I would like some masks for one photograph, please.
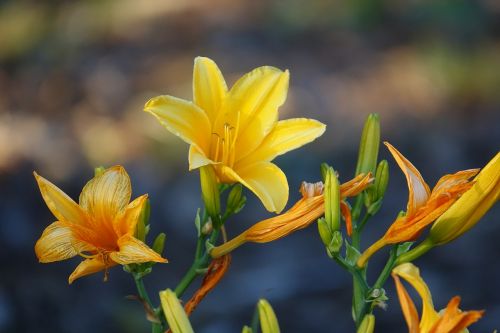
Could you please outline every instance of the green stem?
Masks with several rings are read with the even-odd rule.
[[[189,269],[174,290],[174,291],[179,299],[191,284],[197,276],[201,274],[200,269],[206,268],[209,263],[211,259],[210,255],[205,251],[203,255],[195,260]],[[214,230],[211,235],[209,241],[212,245],[215,242],[219,234],[219,230]]]
[[[383,287],[391,272],[395,265],[397,257],[397,245],[395,245],[390,251],[390,255],[388,260],[381,273],[374,284],[372,290],[377,289]]]
[[[147,303],[151,310],[153,310],[157,315],[159,314],[157,310],[153,307],[151,300],[147,291],[144,284],[143,278],[138,274],[133,274],[133,276],[139,296]],[[160,323],[154,323],[153,321],[152,326],[152,333],[159,333],[163,332],[163,327],[161,322]],[[160,321],[162,320],[159,316]]]
[[[363,218],[358,225],[357,222],[353,227],[352,242],[352,246],[359,250],[360,248],[361,237],[361,233],[368,220],[372,217],[372,215],[368,213],[366,213]]]
[[[416,259],[426,253],[435,246],[433,242],[428,238],[421,243],[413,249],[403,254],[397,258],[396,263],[398,265],[406,262],[410,262]]]

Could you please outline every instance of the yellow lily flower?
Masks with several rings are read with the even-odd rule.
[[[462,312],[458,308],[460,301],[460,297],[456,296],[452,298],[442,313],[435,312],[431,294],[428,287],[420,275],[419,269],[414,265],[410,263],[405,263],[394,268],[392,272],[402,310],[410,333],[455,333],[462,332],[469,326],[481,318],[485,311],[466,311]],[[420,320],[415,306],[399,277],[401,277],[413,286],[422,299],[422,316]]]
[[[45,263],[63,260],[79,255],[85,258],[68,278],[70,284],[77,278],[104,270],[117,264],[125,265],[134,263],[155,262],[168,262],[141,241],[135,238],[134,235],[139,216],[146,201],[147,195],[141,196],[130,202],[131,194],[131,185],[129,177],[124,168],[119,165],[108,169],[88,182],[80,194],[79,205],[75,202],[60,189],[44,178],[34,173],[43,198],[57,220],[46,228],[35,246],[35,252],[40,262]]]
[[[497,153],[495,157],[484,167],[474,180],[474,185],[465,193],[442,215],[436,221],[433,225],[428,236],[434,245],[440,245],[450,242],[464,233],[474,226],[479,220],[498,200],[500,193],[500,153]]]
[[[325,132],[325,125],[315,120],[302,118],[278,121],[278,109],[285,101],[288,89],[289,73],[270,66],[259,67],[242,76],[229,91],[218,66],[209,58],[197,57],[194,62],[193,87],[193,102],[166,95],[153,98],[146,103],[144,110],[155,116],[166,129],[178,136],[190,145],[189,156],[189,169],[193,170],[210,164],[215,170],[219,181],[223,183],[240,183],[252,191],[262,202],[267,210],[279,213],[286,205],[289,191],[286,176],[272,161],[275,157],[313,141]]]
[[[359,259],[357,263],[359,267],[364,267],[368,259],[377,251],[386,245],[400,243],[414,240],[420,235],[424,228],[431,224],[440,216],[449,209],[454,202],[474,184],[468,180],[477,174],[479,169],[472,169],[460,171],[454,174],[449,174],[441,177],[431,192],[420,173],[411,162],[404,157],[398,150],[385,141],[386,145],[405,175],[406,177],[409,190],[409,197],[406,214],[397,218],[389,228],[384,236],[368,248]]]
[[[325,202],[323,192],[323,182],[312,184],[303,182],[300,190],[302,197],[294,206],[284,213],[262,221],[257,223],[236,237],[225,243],[212,249],[210,255],[214,258],[220,257],[230,252],[236,248],[247,242],[265,243],[273,241],[286,236],[298,230],[305,228],[325,213]],[[340,186],[340,195],[341,199],[348,197],[355,196],[368,187],[372,181],[371,174],[360,174],[353,179],[345,183]]]

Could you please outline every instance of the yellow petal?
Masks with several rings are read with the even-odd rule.
[[[444,244],[450,242],[464,233],[474,226],[485,213],[498,201],[500,193],[500,153],[497,153],[495,157],[484,167],[474,180],[474,185],[455,202],[432,226],[429,236],[435,244]]]
[[[311,142],[323,134],[326,128],[326,126],[320,122],[312,119],[298,118],[294,119],[279,121],[271,132],[265,138],[261,145],[244,159],[236,163],[238,165],[250,164],[255,162],[264,161],[271,161],[276,157]]]
[[[40,262],[45,263],[63,260],[73,257],[78,254],[73,246],[74,238],[70,227],[59,221],[51,224],[43,231],[42,235],[35,245],[35,252]]]
[[[221,72],[215,62],[208,58],[204,57],[197,57],[194,62],[193,81],[193,100],[195,104],[205,111],[211,123],[214,123],[223,101],[227,93],[227,86]]]
[[[407,215],[410,216],[420,207],[426,202],[430,195],[430,191],[428,186],[423,179],[420,173],[411,162],[406,159],[399,151],[390,144],[388,142],[384,142],[402,170],[406,177],[409,189],[409,197],[407,209]]]
[[[81,277],[95,273],[101,271],[110,267],[114,266],[116,264],[111,262],[107,264],[102,261],[100,257],[98,257],[91,259],[87,259],[81,262],[72,273],[69,278],[69,284],[73,283],[76,279]]]
[[[278,119],[278,109],[284,102],[286,98],[288,89],[289,74],[288,70],[284,72],[274,67],[264,66],[253,70],[242,77],[236,83],[231,89],[216,122],[215,131],[220,134],[223,133],[223,128],[226,123],[235,128],[237,133],[236,148],[236,160],[238,160],[255,150],[274,127]]]
[[[164,263],[168,261],[163,258],[157,253],[145,244],[139,240],[129,235],[125,235],[118,240],[119,251],[110,253],[110,258],[115,262],[122,265],[136,263],[153,262],[157,262]]]
[[[191,144],[189,151],[189,171],[194,170],[206,165],[211,164],[216,164],[218,163],[211,160],[201,151],[195,146]]]
[[[175,97],[163,95],[150,99],[145,105],[144,110],[154,115],[167,130],[176,135],[189,144],[194,145],[199,149],[207,154],[211,136],[211,125],[207,114],[201,109],[193,103]]]
[[[286,177],[282,170],[275,165],[269,162],[260,162],[251,165],[245,166],[237,170],[233,170],[227,167],[222,167],[222,173],[227,177],[242,184],[249,189],[260,199],[267,210],[269,211],[278,213],[282,211],[288,200],[289,189]]]
[[[122,166],[116,166],[105,170],[102,174],[95,177],[86,184],[81,193],[79,201],[82,208],[86,210],[89,215],[93,216],[95,220],[105,222],[111,224],[115,218],[129,203],[131,195],[131,184],[128,174]]]
[[[168,289],[159,293],[163,312],[171,330],[172,330],[172,333],[192,333],[194,332],[190,323],[188,317],[176,295],[172,290]]]
[[[80,208],[76,202],[75,202],[61,190],[56,186],[44,178],[40,176],[35,172],[34,173],[43,198],[50,210],[58,220],[70,223],[85,224],[87,219],[85,212]]]
[[[439,319],[439,315],[434,309],[432,298],[429,288],[421,277],[418,267],[410,263],[405,263],[400,265],[393,269],[393,273],[401,277],[411,284],[419,294],[422,299],[422,316],[420,324],[420,328],[422,332],[428,332],[436,321]]]
[[[138,221],[140,215],[147,200],[148,196],[147,194],[139,197],[129,203],[124,212],[117,217],[113,222],[113,226],[116,233],[119,237],[127,234],[130,235],[134,235],[135,231]]]
[[[417,311],[415,305],[412,300],[407,291],[396,274],[392,274],[395,282],[398,296],[402,311],[410,333],[419,333],[419,319]]]

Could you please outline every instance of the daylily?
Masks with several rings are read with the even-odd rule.
[[[427,226],[434,222],[441,215],[465,192],[474,184],[468,180],[477,174],[478,169],[472,169],[460,171],[454,174],[449,174],[441,177],[431,192],[420,173],[411,162],[404,157],[398,150],[385,141],[386,145],[405,175],[407,180],[409,191],[409,197],[407,207],[406,214],[398,217],[389,228],[384,236],[368,248],[359,259],[357,263],[359,267],[364,267],[368,259],[377,251],[386,245],[400,243],[415,240]]]
[[[147,199],[147,195],[143,195],[130,202],[131,196],[131,185],[129,177],[124,168],[119,165],[108,169],[95,177],[86,184],[81,193],[78,204],[57,187],[46,179],[34,173],[43,198],[57,220],[46,228],[35,246],[35,252],[40,262],[45,263],[63,260],[79,255],[85,258],[69,277],[69,283],[80,277],[107,269],[117,264],[125,265],[134,263],[155,262],[168,262],[134,236],[139,216]]]
[[[278,121],[278,109],[285,101],[288,89],[289,72],[266,66],[257,68],[240,78],[229,91],[222,74],[216,64],[208,58],[197,57],[194,62],[193,87],[193,102],[166,95],[153,98],[146,103],[144,110],[155,116],[163,126],[189,144],[189,169],[193,170],[204,166],[212,166],[215,170],[220,183],[240,183],[252,191],[262,202],[267,210],[279,213],[286,205],[288,198],[288,184],[285,174],[271,161],[278,156],[312,141],[324,133],[325,125],[315,120],[302,118]]]
[[[410,333],[450,333],[467,332],[465,329],[482,317],[484,311],[461,311],[457,308],[460,302],[460,297],[456,296],[452,298],[445,309],[441,313],[435,312],[431,294],[428,287],[420,275],[419,269],[414,265],[410,263],[405,263],[394,268],[392,272],[402,310]],[[422,315],[420,320],[415,306],[407,291],[398,277],[401,277],[413,286],[422,299]]]
[[[323,182],[314,183],[314,184],[303,182],[300,189],[302,197],[294,206],[284,213],[262,221],[257,223],[236,237],[225,243],[212,249],[210,254],[213,258],[217,258],[226,254],[238,247],[247,242],[265,243],[273,241],[286,236],[298,230],[305,228],[325,213],[325,202],[323,192]],[[340,186],[340,195],[341,199],[348,197],[355,196],[368,187],[372,181],[371,174],[360,174],[353,179],[345,183]]]
[[[498,200],[500,193],[500,153],[497,153],[495,157],[484,167],[474,180],[474,185],[465,193],[434,223],[429,233],[429,240],[435,245],[439,245],[447,243],[460,236],[474,226],[479,220]]]

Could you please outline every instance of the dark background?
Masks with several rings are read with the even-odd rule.
[[[273,65],[292,72],[288,99],[281,111],[281,119],[302,116],[318,119],[328,125],[328,130],[318,141],[275,160],[288,176],[293,203],[301,180],[317,181],[322,160],[334,165],[344,182],[353,175],[360,133],[365,118],[371,111],[380,113],[383,137],[401,150],[419,169],[432,187],[442,174],[484,165],[500,148],[500,3],[494,0],[472,1],[396,1],[368,0],[342,1],[159,1],[2,1],[0,5],[0,332],[148,332],[141,305],[124,297],[135,293],[133,280],[118,267],[113,269],[106,284],[99,273],[67,285],[67,278],[80,259],[46,265],[38,264],[32,247],[44,228],[54,220],[42,200],[31,172],[35,170],[75,198],[98,165],[124,164],[132,179],[134,197],[148,192],[152,200],[152,233],[167,232],[166,255],[171,263],[159,266],[145,281],[151,292],[174,286],[190,264],[194,249],[194,214],[200,203],[197,172],[187,172],[187,145],[161,127],[151,116],[141,111],[148,98],[165,93],[191,100],[192,59],[201,54],[217,61],[230,85],[245,72],[262,65]],[[354,332],[350,316],[350,277],[327,258],[314,226],[267,245],[247,245],[234,252],[232,266],[223,281],[192,315],[193,327],[200,332],[239,332],[251,319],[254,305],[260,297],[268,298],[278,315],[283,332]],[[453,295],[462,295],[462,309],[487,309],[485,318],[471,328],[477,332],[490,332],[500,327],[499,211],[497,206],[470,232],[449,245],[436,249],[417,261],[433,293],[436,308],[443,308]],[[369,223],[364,238],[364,247],[382,235],[399,210],[406,207],[407,191],[404,177],[383,147],[381,157],[390,159],[391,177],[386,202],[379,215]],[[377,332],[397,332],[407,330],[390,280],[388,310],[377,310]],[[226,227],[233,236],[259,219],[270,216],[250,193],[248,207]],[[375,274],[385,260],[384,251],[375,256],[369,272]]]

